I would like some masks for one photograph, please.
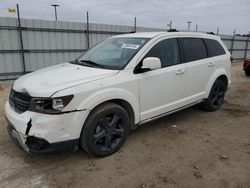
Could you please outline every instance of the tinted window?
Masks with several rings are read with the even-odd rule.
[[[207,58],[207,54],[206,47],[202,39],[196,38],[182,38],[182,43],[184,54],[184,58],[186,62],[198,60],[202,59]]]
[[[204,41],[207,47],[208,55],[210,57],[222,55],[226,53],[225,51],[219,42],[215,40],[208,39],[204,39]]]
[[[158,43],[147,53],[146,57],[156,57],[160,59],[161,61],[162,67],[165,67],[175,65],[179,63],[180,62],[179,57],[179,50],[178,46],[177,39],[167,39]]]

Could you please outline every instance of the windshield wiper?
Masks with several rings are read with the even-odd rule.
[[[77,59],[76,59],[72,61],[68,61],[70,62],[68,63],[77,64],[79,63]]]
[[[97,63],[90,60],[81,60],[79,61],[89,65],[98,67],[102,67],[102,68],[106,66],[102,65],[101,65]]]

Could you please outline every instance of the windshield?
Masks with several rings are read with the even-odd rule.
[[[145,44],[149,39],[147,38],[110,38],[106,40],[105,40],[87,51],[86,53],[82,55],[73,62],[79,64],[81,65],[97,67],[102,68],[113,69],[120,70],[124,68],[134,56]]]

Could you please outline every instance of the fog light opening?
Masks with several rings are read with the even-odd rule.
[[[30,136],[26,138],[26,144],[30,150],[33,150],[38,151],[43,149],[49,146],[49,145],[48,141],[47,141],[43,139],[37,138],[33,136]]]

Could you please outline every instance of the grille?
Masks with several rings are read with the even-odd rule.
[[[15,90],[11,89],[9,100],[10,105],[14,108],[16,112],[20,113],[24,112],[28,109],[31,99],[31,98],[28,94],[24,93],[16,92]]]

